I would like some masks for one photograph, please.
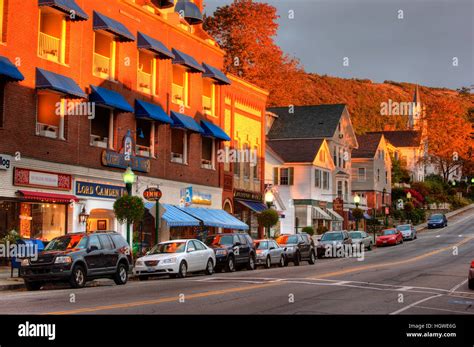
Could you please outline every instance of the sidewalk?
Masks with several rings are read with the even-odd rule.
[[[10,267],[4,266],[0,266],[0,291],[5,290],[9,290],[20,289],[24,288],[24,284],[23,279],[18,277],[18,269],[14,269],[14,276],[12,279],[11,275],[11,271]]]
[[[446,217],[449,219],[451,217],[455,216],[473,208],[474,208],[474,204],[470,204],[470,205],[464,207],[457,210],[452,211],[448,213],[446,213]],[[423,223],[416,226],[415,225],[415,229],[418,233],[420,231],[427,230],[427,223]]]

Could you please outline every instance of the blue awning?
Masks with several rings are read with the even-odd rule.
[[[167,204],[161,204],[160,206],[164,208],[165,210],[164,214],[162,215],[162,219],[164,219],[169,227],[177,227],[196,226],[200,226],[200,221],[188,214],[182,211],[177,207],[173,205]],[[155,202],[146,202],[145,207],[151,211],[153,211],[155,207]]]
[[[204,131],[202,128],[193,118],[177,112],[171,111],[171,117],[173,121],[173,123],[172,127],[185,129],[202,134]]]
[[[190,25],[194,25],[199,24],[203,22],[203,17],[201,12],[198,6],[189,0],[178,0],[175,7],[175,12],[179,13],[181,17],[183,17]]]
[[[60,93],[65,94],[72,98],[87,98],[87,94],[80,88],[74,80],[68,77],[38,68],[36,68],[36,89],[47,89],[55,91]]]
[[[223,141],[230,141],[231,139],[225,132],[225,131],[218,126],[208,121],[201,120],[201,124],[202,128],[204,131],[204,136],[212,137]]]
[[[173,124],[173,121],[160,106],[150,103],[136,99],[135,102],[135,114],[137,118],[143,118],[169,124]]]
[[[202,73],[206,71],[204,69],[193,57],[173,48],[172,51],[175,56],[173,60],[173,64],[179,64],[185,66],[192,72],[200,72]]]
[[[133,108],[126,100],[122,95],[114,91],[104,88],[91,85],[92,92],[89,96],[89,100],[97,104],[106,106],[126,112],[134,112]]]
[[[236,201],[250,209],[258,213],[259,213],[269,208],[262,202],[258,202],[249,200],[240,199],[236,199]]]
[[[161,42],[151,37],[140,32],[138,32],[137,39],[137,47],[140,49],[145,49],[157,54],[160,58],[167,59],[174,59],[175,57],[173,53]]]
[[[16,66],[7,58],[3,56],[0,56],[0,77],[4,77],[8,80],[16,81],[20,81],[24,80],[24,77]]]
[[[200,208],[187,207],[179,209],[183,211],[202,221],[203,225],[212,227],[216,227],[228,229],[243,230],[248,230],[249,226],[223,210]]]
[[[135,38],[131,32],[121,23],[117,21],[98,12],[94,11],[93,14],[93,30],[103,30],[113,34],[119,39],[119,41],[125,42],[130,41],[135,41]]]
[[[68,16],[65,18],[75,21],[84,20],[88,20],[89,16],[76,4],[75,0],[38,0],[38,6],[48,6],[56,9],[66,14]]]
[[[231,82],[223,72],[216,68],[212,66],[205,63],[202,64],[203,68],[204,66],[205,71],[202,76],[204,77],[208,77],[213,79],[219,84],[226,84],[230,86]]]

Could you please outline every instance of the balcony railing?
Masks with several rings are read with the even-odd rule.
[[[203,95],[202,98],[202,102],[204,114],[208,115],[212,115],[212,99],[209,97]]]
[[[180,163],[184,163],[184,155],[181,153],[176,153],[172,152],[171,155],[171,162]]]
[[[60,62],[60,51],[61,43],[59,38],[40,32],[39,35],[39,40],[38,53],[41,58],[47,59],[51,61]]]
[[[213,165],[212,160],[202,159],[201,162],[201,167],[205,169],[213,169]]]
[[[138,71],[138,89],[143,92],[150,94],[151,94],[153,85],[152,76],[151,74],[142,71]]]
[[[57,126],[53,126],[48,124],[41,123],[37,123],[36,126],[36,134],[42,136],[50,138],[57,138],[58,136],[59,129]]]
[[[151,148],[147,146],[137,145],[136,146],[136,151],[137,155],[144,157],[151,157]]]
[[[111,58],[109,57],[104,56],[97,53],[94,53],[94,73],[95,75],[105,79],[108,79],[113,77],[112,72],[111,62]]]
[[[91,133],[90,138],[90,145],[106,149],[108,146],[108,139],[107,137],[103,137],[96,135],[92,135]]]
[[[172,86],[172,99],[174,103],[180,104],[184,104],[184,87],[173,83]]]

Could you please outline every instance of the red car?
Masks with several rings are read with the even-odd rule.
[[[376,246],[397,245],[403,242],[403,237],[402,233],[398,230],[394,228],[392,229],[386,229],[382,231],[382,235],[378,236],[376,240]]]
[[[474,291],[474,259],[471,263],[471,264],[468,277],[468,285],[469,289],[473,289]]]

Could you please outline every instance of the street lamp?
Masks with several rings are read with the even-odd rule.
[[[132,197],[132,186],[133,184],[136,180],[136,176],[130,167],[127,167],[126,171],[123,174],[123,180],[126,185],[126,190],[128,195]],[[131,247],[130,234],[130,224],[128,220],[127,221],[127,242]]]
[[[412,197],[411,193],[409,192],[407,192],[406,196],[408,201],[410,201]]]
[[[274,195],[271,189],[268,189],[265,194],[265,201],[267,205],[268,208],[271,208],[272,204],[274,200]]]
[[[86,225],[86,231],[87,233],[87,222],[89,218],[89,213],[88,215],[85,209],[85,206],[83,206],[81,213],[79,215],[79,223],[84,224]]]
[[[356,207],[356,209],[358,209],[360,201],[360,196],[357,194],[356,194],[353,199]],[[356,215],[356,228],[354,229],[358,230],[358,225],[359,219]]]

